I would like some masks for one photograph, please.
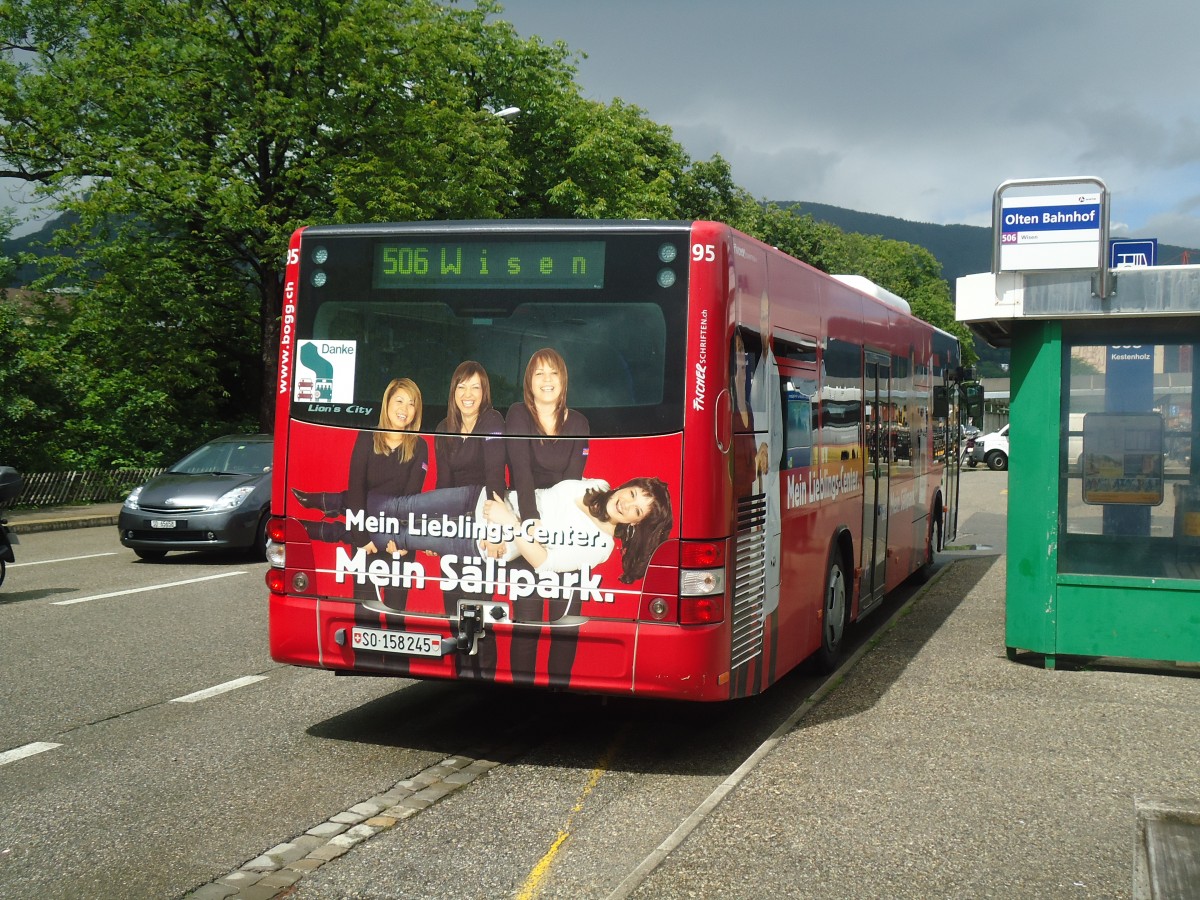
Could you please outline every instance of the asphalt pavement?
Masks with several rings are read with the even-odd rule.
[[[812,704],[798,713],[671,836],[614,890],[597,890],[596,897],[695,898],[1200,898],[1200,875],[1195,864],[1200,836],[1200,671],[1190,666],[1109,660],[1063,660],[1051,671],[1032,653],[1009,660],[1004,647],[1005,556],[976,551],[958,552]],[[403,820],[333,861],[303,859],[286,863],[304,874],[282,893],[299,898],[382,897],[389,867],[403,864]],[[7,513],[17,532],[115,524],[119,504]],[[207,886],[203,896],[273,896],[252,883],[272,873],[259,871]]]

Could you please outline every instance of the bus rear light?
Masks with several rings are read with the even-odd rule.
[[[684,597],[680,598],[679,619],[681,625],[706,624],[715,624],[723,621],[725,603],[723,594],[706,597]]]
[[[268,520],[267,529],[267,535],[268,539],[278,544],[283,544],[286,540],[286,519],[279,517],[273,517]]]
[[[266,584],[269,590],[275,594],[281,594],[285,593],[285,571],[281,568],[271,568],[267,570],[265,578]]]
[[[709,569],[683,570],[680,574],[680,596],[702,596],[723,595],[725,586],[725,570],[721,569]]]
[[[265,549],[265,556],[268,563],[274,568],[281,569],[285,567],[286,551],[285,541],[286,533],[285,521],[280,518],[270,518],[267,524],[266,533],[267,541]]]
[[[698,569],[723,568],[725,564],[726,546],[724,541],[680,541],[680,567],[687,569]]]

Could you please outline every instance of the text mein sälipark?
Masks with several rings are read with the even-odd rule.
[[[550,571],[538,572],[523,568],[510,568],[508,558],[496,559],[481,552],[477,555],[440,554],[438,575],[431,579],[422,563],[399,551],[370,559],[362,546],[351,549],[339,543],[335,551],[335,580],[339,584],[351,579],[358,584],[421,590],[432,580],[438,582],[443,592],[459,590],[467,593],[505,596],[511,602],[529,595],[551,600],[581,597],[584,602],[614,603],[613,591],[600,590],[602,577],[592,573],[590,565],[562,572]],[[409,514],[405,531],[418,537],[462,538],[510,547],[519,535],[531,543],[580,547],[596,546],[603,536],[597,531],[576,529],[547,529],[534,520],[527,520],[516,527],[479,521],[470,516],[430,516]],[[346,510],[347,532],[395,534],[400,530],[397,517],[367,515],[364,510]]]

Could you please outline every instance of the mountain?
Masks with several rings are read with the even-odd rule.
[[[992,264],[992,227],[923,223],[804,201],[775,201],[776,206],[793,209],[801,215],[811,215],[814,220],[833,225],[845,231],[878,236],[919,245],[929,250],[943,266],[943,276],[949,281],[953,293],[956,278],[963,275],[990,271]],[[1158,247],[1158,264],[1163,265],[1182,265],[1185,252],[1190,252],[1193,259],[1200,259],[1200,251],[1160,243]]]
[[[73,213],[61,213],[50,218],[37,230],[5,240],[0,247],[0,253],[11,258],[17,258],[19,254],[30,253],[39,258],[56,253],[71,256],[75,255],[71,247],[53,251],[47,246],[58,229],[79,223],[78,216]],[[12,286],[25,287],[41,274],[35,265],[25,264],[18,267],[11,282]]]

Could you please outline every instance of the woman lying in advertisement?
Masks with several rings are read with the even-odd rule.
[[[460,559],[480,559],[485,556],[509,560],[522,557],[539,573],[576,571],[602,564],[611,554],[617,540],[621,540],[622,583],[631,583],[643,577],[652,553],[668,536],[673,522],[670,497],[665,483],[656,478],[635,478],[615,489],[599,479],[570,480],[536,492],[543,519],[520,521],[512,507],[515,492],[509,492],[507,502],[496,496],[489,500],[483,486],[437,489],[417,495],[396,497],[372,495],[365,510],[347,510],[346,529],[360,532],[371,544],[402,555],[420,549]],[[304,523],[313,538],[328,541],[325,523]],[[348,541],[345,533],[338,540]]]

